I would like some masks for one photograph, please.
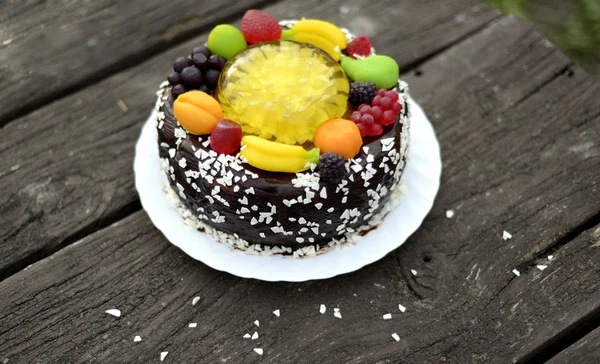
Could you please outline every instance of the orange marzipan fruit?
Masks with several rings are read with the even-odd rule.
[[[202,91],[189,91],[179,96],[174,103],[174,114],[179,123],[190,133],[195,135],[210,134],[215,127],[218,121],[224,116],[220,104],[214,98]]]
[[[362,138],[359,130],[355,123],[350,120],[338,118],[326,121],[317,130],[314,137],[314,145],[320,149],[322,154],[330,152],[341,155],[347,160],[357,155],[362,145]]]

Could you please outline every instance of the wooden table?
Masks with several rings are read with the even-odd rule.
[[[504,16],[478,0],[342,0],[262,0],[226,1],[182,0],[8,1],[0,2],[0,316],[0,363],[155,363],[167,351],[165,363],[534,363],[599,363],[600,351],[600,85],[524,22]],[[360,271],[325,281],[298,283],[270,283],[244,279],[210,269],[174,247],[154,228],[140,205],[133,181],[132,160],[137,136],[154,103],[156,88],[168,73],[172,61],[203,42],[215,24],[238,21],[248,7],[262,8],[279,18],[320,17],[373,37],[374,46],[397,60],[414,96],[429,114],[441,142],[444,165],[441,188],[434,207],[420,229],[401,248]],[[113,307],[123,311],[119,319],[104,313]],[[243,334],[259,332],[258,340],[243,339]],[[333,307],[339,307],[343,319],[333,317]],[[328,307],[324,316],[318,312],[321,303]],[[504,241],[503,230],[513,235]],[[261,357],[252,349],[265,349]]]

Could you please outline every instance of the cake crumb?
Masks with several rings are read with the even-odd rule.
[[[454,211],[450,209],[451,210],[447,210],[446,213],[446,217],[450,219],[451,218],[454,216]]]
[[[391,336],[397,341],[400,341],[400,338],[397,333],[393,333]]]
[[[514,270],[513,268],[512,273],[518,277],[520,276],[520,274],[519,270],[515,269]]]
[[[122,99],[118,99],[117,101],[117,105],[120,107],[123,112],[128,112],[128,108],[124,101]]]
[[[506,241],[507,240],[513,239],[512,238],[512,234],[508,233],[510,232],[504,231],[503,231],[502,235],[502,239]]]

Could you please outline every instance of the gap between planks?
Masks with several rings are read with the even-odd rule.
[[[546,341],[526,355],[519,359],[515,364],[531,364],[544,363],[575,344],[581,339],[596,329],[600,327],[600,306],[585,315],[581,317],[563,330],[555,334],[551,339]]]

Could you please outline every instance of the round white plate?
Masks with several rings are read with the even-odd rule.
[[[404,243],[409,236],[419,227],[431,208],[439,188],[441,172],[440,148],[432,126],[420,106],[411,99],[411,116],[409,153],[402,180],[406,190],[405,194],[379,227],[361,238],[356,244],[349,244],[340,250],[332,250],[324,254],[298,259],[287,256],[258,256],[231,249],[225,245],[217,242],[207,235],[184,224],[184,220],[171,204],[163,190],[164,172],[161,170],[157,144],[157,135],[154,112],[144,125],[137,145],[134,166],[136,185],[142,205],[155,225],[171,243],[177,246],[190,256],[213,268],[246,278],[253,278],[268,281],[286,281],[295,282],[328,278],[341,274],[352,272],[378,260]]]

